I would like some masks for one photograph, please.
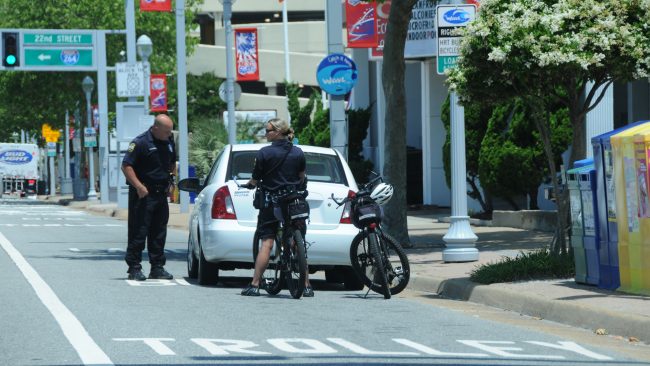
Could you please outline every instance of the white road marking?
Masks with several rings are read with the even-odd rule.
[[[273,338],[266,341],[281,351],[291,353],[314,354],[328,354],[337,353],[337,351],[331,347],[315,339],[295,338]],[[307,346],[307,348],[301,347],[300,349],[292,344],[303,344]]]
[[[458,340],[458,342],[504,357],[521,358],[531,358],[538,359],[536,358],[549,359],[566,359],[562,356],[548,355],[523,354],[519,354],[508,352],[506,351],[523,351],[523,349],[518,347],[514,347],[496,346],[499,345],[508,345],[515,344],[515,342],[509,341],[489,341],[467,340]],[[493,347],[489,344],[495,345]]]
[[[142,341],[160,355],[175,355],[177,354],[162,342],[164,341],[173,341],[176,339],[170,338],[113,338],[113,340],[118,341]]]
[[[349,350],[358,354],[367,355],[419,355],[418,353],[412,352],[402,352],[380,351],[374,351],[370,350],[341,338],[327,338],[327,340]]]
[[[69,248],[69,251],[74,252],[79,252],[81,251],[77,248]]]
[[[271,353],[259,351],[248,350],[247,348],[251,348],[260,346],[251,341],[239,340],[218,339],[198,338],[192,338],[191,341],[202,347],[212,355],[230,355],[228,351],[233,352],[237,352],[246,354],[261,355],[271,355]],[[217,343],[222,343],[222,345],[215,344]]]
[[[94,341],[80,322],[68,308],[63,304],[55,293],[3,234],[0,232],[0,244],[23,274],[34,290],[39,298],[55,319],[66,337],[76,351],[84,365],[113,365],[112,361]]]
[[[571,351],[598,360],[613,360],[613,358],[590,351],[577,344],[573,342],[567,341],[558,341],[559,345],[551,343],[536,341],[524,341],[531,344],[549,347],[555,349]]]
[[[488,357],[488,354],[476,353],[449,353],[440,351],[406,339],[397,338],[392,340],[401,344],[415,349],[425,354],[438,356],[451,357]]]

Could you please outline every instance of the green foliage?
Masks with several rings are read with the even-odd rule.
[[[481,185],[497,196],[504,198],[513,203],[516,196],[529,194],[531,198],[532,209],[537,209],[536,202],[538,188],[545,176],[549,174],[548,163],[539,134],[534,123],[530,117],[531,111],[520,99],[515,101],[497,106],[494,110],[489,122],[488,129],[481,144],[479,162],[479,174],[481,181]],[[566,108],[552,114],[551,126],[554,155],[559,160],[561,154],[569,144],[571,140],[570,122]]]
[[[6,135],[23,128],[30,133],[39,133],[41,124],[48,123],[55,128],[63,128],[66,109],[73,110],[78,102],[82,110],[81,114],[85,117],[85,96],[81,88],[81,80],[89,73],[79,72],[42,72],[6,71],[0,73],[0,140]],[[83,0],[36,1],[20,0],[0,0],[0,28],[43,29],[125,29],[124,0],[109,0],[103,1]],[[154,50],[150,59],[151,73],[176,73],[175,13],[148,12],[140,13],[137,0],[135,12],[137,29],[137,35],[146,34],[152,39]],[[126,49],[125,35],[107,35],[107,62],[110,67],[121,60],[119,52]],[[190,55],[198,39],[189,36],[189,30],[193,28],[194,9],[201,0],[186,0],[186,37],[187,53]],[[114,73],[108,73],[108,84],[109,110],[113,112],[117,100]],[[176,77],[170,77],[168,88],[168,103],[173,110],[176,103]],[[96,103],[97,88],[96,86],[91,100]],[[95,73],[90,73],[92,77],[97,85]]]
[[[300,89],[297,84],[287,84],[288,106],[292,120],[292,125],[301,144],[326,147],[330,147],[329,110],[324,108],[318,90],[313,90],[308,102],[304,107],[300,107],[299,100]],[[373,162],[363,159],[363,142],[366,138],[372,112],[371,107],[346,111],[348,122],[348,163],[355,178],[359,183],[367,182],[370,173],[374,167]]]
[[[482,202],[482,207],[485,212],[491,212],[491,204],[488,198],[483,195],[478,187],[479,175],[479,156],[481,143],[487,129],[487,124],[492,112],[492,107],[475,103],[470,103],[465,108],[465,121],[466,167],[469,196]],[[447,186],[451,188],[451,140],[450,117],[450,98],[448,96],[443,104],[441,114],[441,118],[446,131],[446,136],[443,148],[443,164]]]
[[[209,171],[211,166],[221,150],[227,143],[228,139],[228,134],[224,126],[223,120],[216,118],[200,118],[192,121],[191,127],[192,132],[189,138],[189,164],[196,167],[196,173],[197,177],[205,177]]]
[[[222,114],[227,108],[227,104],[220,99],[218,91],[221,84],[224,80],[217,77],[211,73],[204,73],[200,75],[187,75],[187,115],[188,121],[200,118],[221,118]]]
[[[500,283],[504,282],[525,281],[558,278],[569,278],[575,276],[575,266],[573,257],[569,254],[553,254],[547,249],[539,249],[539,250],[527,253],[522,251],[515,258],[507,257],[503,257],[499,261],[482,265],[473,270],[470,274],[470,280],[483,284]]]

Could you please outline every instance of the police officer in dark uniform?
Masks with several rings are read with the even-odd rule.
[[[129,186],[128,219],[128,242],[125,260],[129,267],[128,272],[128,279],[132,280],[143,281],[147,279],[142,272],[141,260],[146,240],[151,269],[148,279],[170,279],[174,277],[163,268],[166,262],[164,251],[169,213],[167,197],[176,165],[176,151],[172,136],[173,123],[170,117],[164,114],[160,114],[155,117],[153,126],[148,130],[135,138],[130,144],[122,163],[122,170]]]
[[[288,123],[281,119],[272,119],[267,122],[266,129],[266,139],[273,144],[264,147],[258,151],[251,179],[244,186],[253,189],[259,182],[263,190],[271,193],[283,189],[295,188],[302,191],[306,183],[305,178],[306,163],[303,151],[291,143],[293,136],[293,130],[289,128]],[[255,269],[253,278],[250,284],[240,293],[245,296],[259,296],[259,286],[262,274],[268,265],[270,254],[279,225],[273,211],[273,206],[270,204],[260,208],[257,227],[261,234],[262,244],[255,263]],[[303,297],[313,297],[314,293],[307,276]]]

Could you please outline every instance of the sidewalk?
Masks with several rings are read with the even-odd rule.
[[[595,287],[577,284],[571,279],[536,281],[482,285],[469,281],[469,273],[477,266],[496,261],[505,256],[514,258],[520,251],[533,250],[545,246],[551,239],[553,233],[532,231],[503,227],[471,226],[478,238],[479,260],[475,262],[455,263],[442,262],[443,238],[450,224],[438,221],[450,215],[446,210],[432,211],[410,211],[408,217],[409,234],[414,248],[407,249],[411,267],[411,279],[409,285],[410,290],[434,293],[446,298],[469,301],[561,323],[592,330],[603,328],[610,334],[636,338],[650,344],[650,297],[633,295],[599,289]],[[126,209],[118,209],[115,203],[102,205],[97,201],[70,201],[71,197],[38,197],[42,200],[67,204],[74,208],[121,219],[127,219]],[[169,226],[187,230],[188,213],[180,213],[180,205],[170,203],[170,215]]]

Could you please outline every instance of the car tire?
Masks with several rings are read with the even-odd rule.
[[[198,284],[206,286],[216,285],[218,281],[218,274],[219,276],[218,268],[215,264],[207,261],[204,256],[203,251],[199,243],[199,249],[198,274]]]
[[[191,279],[196,279],[198,276],[198,260],[194,253],[194,244],[193,246],[191,235],[188,236],[187,261],[187,265],[188,277]]]

